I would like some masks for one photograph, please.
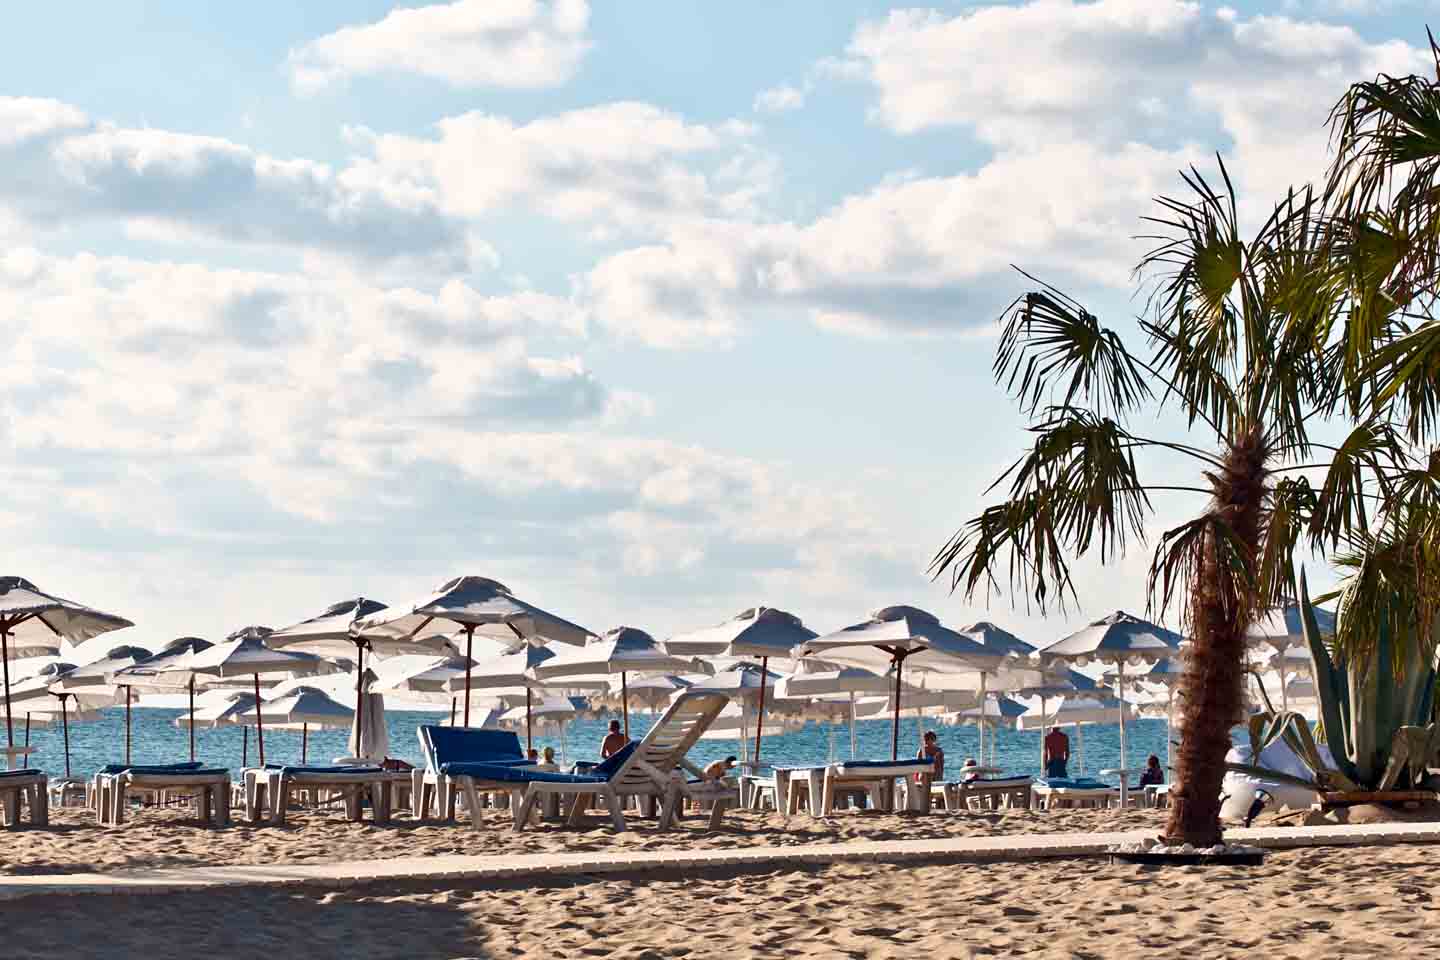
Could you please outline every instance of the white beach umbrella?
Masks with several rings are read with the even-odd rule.
[[[493,690],[503,688],[524,689],[527,709],[533,705],[535,691],[545,692],[550,688],[536,676],[535,667],[555,657],[555,653],[550,649],[525,643],[510,653],[482,660],[467,668],[463,676],[448,682],[452,689],[464,689],[467,705],[472,689]],[[533,729],[527,727],[527,750],[533,745]]]
[[[1040,649],[1036,654],[1042,663],[1084,666],[1090,663],[1115,665],[1120,706],[1119,719],[1121,769],[1129,769],[1125,728],[1124,693],[1126,667],[1150,666],[1179,654],[1182,639],[1179,634],[1120,610]],[[1127,801],[1128,777],[1121,775],[1121,807]]]
[[[1266,652],[1265,661],[1280,674],[1279,686],[1282,710],[1288,710],[1288,688],[1286,679],[1292,672],[1311,669],[1309,649],[1304,640],[1301,609],[1298,604],[1288,604],[1268,610],[1247,629],[1246,640],[1250,648]],[[1312,604],[1311,609],[1322,636],[1334,636],[1336,625],[1336,614]]]
[[[367,687],[357,700],[361,705],[355,712],[347,747],[352,757],[377,762],[383,761],[388,755],[389,739],[384,696]],[[366,677],[372,679],[374,674],[367,670]]]
[[[1130,689],[1141,695],[1147,695],[1158,704],[1163,702],[1163,716],[1166,720],[1166,771],[1173,768],[1173,753],[1174,707],[1176,692],[1184,675],[1185,667],[1183,653],[1157,663],[1149,669],[1128,679]],[[1106,682],[1119,686],[1118,669],[1109,669],[1103,675]]]
[[[889,694],[894,687],[890,677],[867,669],[827,663],[819,659],[802,657],[794,661],[794,670],[776,684],[775,694],[778,698],[800,700],[808,698],[821,705],[820,710],[833,722],[840,714],[830,708],[837,705],[848,711],[850,731],[850,755],[854,760],[857,744],[855,703],[857,694]],[[825,701],[825,698],[843,697],[843,700]]]
[[[631,678],[622,686],[622,678],[611,678],[605,691],[589,695],[590,702],[597,707],[618,708],[626,698],[630,703],[655,712],[667,705],[676,693],[690,688],[695,682],[676,675],[657,675]]]
[[[117,684],[113,678],[115,673],[150,659],[153,655],[151,651],[143,647],[129,645],[111,646],[101,659],[93,661],[68,672],[55,682],[60,691],[78,693],[123,690],[123,700],[125,707],[125,763],[131,763],[132,722],[132,687],[122,683]]]
[[[463,576],[447,581],[432,595],[423,599],[408,612],[384,611],[366,618],[357,625],[357,632],[373,637],[399,639],[419,636],[425,631],[442,627],[452,630],[457,627],[464,631],[466,639],[464,657],[474,661],[473,640],[476,633],[538,644],[550,642],[583,646],[593,634],[589,630],[515,597],[505,585],[491,579],[473,576]],[[465,684],[465,718],[468,725],[469,714],[470,684]]]
[[[186,728],[191,726],[212,728],[240,723],[243,715],[253,710],[257,701],[252,693],[233,689],[211,691],[220,696],[209,702],[203,702],[199,704],[193,714],[187,713],[175,718],[174,723],[177,728]]]
[[[1002,696],[987,699],[980,704],[960,710],[946,713],[941,716],[941,721],[951,726],[972,725],[994,729],[1016,729],[1020,717],[1027,713],[1027,708],[1015,700]]]
[[[112,682],[118,686],[156,692],[189,692],[189,715],[193,718],[195,711],[195,675],[179,669],[195,652],[208,649],[212,646],[210,642],[197,637],[182,637],[171,641],[151,658],[114,672]],[[189,737],[189,759],[194,762],[196,752],[194,726],[191,722]]]
[[[81,694],[63,689],[58,681],[76,668],[72,663],[51,662],[43,665],[33,674],[16,683],[13,689],[13,701],[20,709],[40,713],[59,713],[64,729],[64,752],[65,774],[67,778],[71,775],[70,761],[69,724],[77,721],[69,709],[73,703],[83,716],[93,716],[93,709],[114,703],[114,691],[108,688],[102,688]]]
[[[253,704],[235,718],[235,722],[256,725],[257,730],[267,725],[275,729],[301,730],[302,735],[302,764],[308,761],[308,732],[311,727],[322,729],[342,729],[351,725],[356,712],[327,693],[314,687],[299,687],[281,696],[259,702],[258,708]]]
[[[579,677],[620,674],[622,689],[622,713],[625,737],[629,737],[628,673],[633,672],[668,672],[683,671],[694,667],[690,660],[670,655],[660,647],[649,633],[632,627],[622,626],[613,629],[582,647],[572,647],[554,651],[556,655],[533,667],[536,677],[552,684]]]
[[[526,724],[543,734],[557,733],[561,742],[561,763],[566,763],[568,753],[567,734],[569,723],[586,710],[586,706],[581,698],[567,697],[547,697],[532,705],[529,711],[520,706],[510,708],[501,713],[496,725],[504,729],[519,729]]]
[[[10,711],[10,661],[60,653],[62,640],[75,644],[114,630],[134,626],[131,621],[41,591],[30,581],[18,576],[0,576],[0,661],[6,704],[7,746],[14,748],[13,723]]]
[[[799,617],[780,609],[761,605],[746,609],[722,624],[671,637],[664,645],[671,654],[687,657],[759,657],[762,680],[768,671],[769,660],[773,657],[790,657],[799,645],[815,638],[817,634],[804,625]],[[757,727],[754,762],[759,763],[765,713],[764,690],[766,685],[762,683],[757,709]]]
[[[806,642],[800,648],[801,656],[820,656],[825,659],[878,672],[893,670],[894,689],[896,693],[892,733],[892,759],[897,759],[900,721],[900,696],[903,669],[908,665],[912,670],[939,673],[958,673],[997,668],[1011,657],[987,649],[976,641],[942,625],[932,613],[909,606],[892,606],[877,611],[867,620]]]
[[[260,676],[281,678],[333,672],[333,667],[320,657],[311,654],[270,649],[264,641],[271,631],[268,627],[250,626],[232,633],[225,642],[191,654],[189,658],[172,668],[168,672],[191,674],[206,682],[211,679],[251,676],[255,697],[261,701]],[[257,748],[260,765],[265,764],[263,713],[257,720]]]
[[[1075,728],[1077,739],[1077,752],[1082,772],[1085,768],[1083,730],[1085,726],[1115,723],[1118,716],[1128,720],[1134,717],[1133,708],[1128,704],[1106,694],[1065,696],[1059,699],[1048,712],[1027,712],[1018,719],[1021,730],[1039,730],[1042,734],[1050,728],[1071,726]],[[1044,770],[1043,760],[1040,769]]]

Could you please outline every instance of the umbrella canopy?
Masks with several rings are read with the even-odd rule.
[[[1092,662],[1097,663],[1134,666],[1149,665],[1172,656],[1179,651],[1182,639],[1179,634],[1120,610],[1038,650],[1036,654],[1042,662],[1070,664],[1083,667]]]
[[[801,644],[801,656],[820,655],[843,664],[881,672],[892,667],[896,694],[892,736],[892,760],[898,755],[900,716],[899,694],[904,667],[938,673],[961,673],[996,669],[1013,656],[988,649],[975,640],[943,626],[933,614],[915,607],[901,605],[879,609],[867,620]]]
[[[981,725],[982,717],[984,726],[1015,729],[1018,719],[1027,713],[1028,708],[1013,699],[1001,696],[993,699],[987,699],[983,704],[942,715],[942,721],[950,725]]]
[[[453,703],[456,693],[450,682],[463,679],[467,662],[464,657],[437,657],[425,655],[403,655],[380,661],[374,668],[376,679],[370,689],[372,693],[384,693],[397,695],[405,699],[427,702]]]
[[[471,689],[519,688],[525,691],[527,709],[532,704],[534,690],[546,690],[546,684],[537,678],[535,667],[557,656],[551,649],[526,643],[507,654],[483,660],[467,668],[463,676],[452,679],[448,684],[452,690],[463,690],[468,706]],[[533,740],[533,728],[527,728],[527,750]]]
[[[1247,631],[1247,640],[1251,646],[1267,646],[1278,651],[1304,642],[1299,604],[1288,604],[1270,610],[1256,620]],[[1322,634],[1333,636],[1336,626],[1336,615],[1329,611],[1312,605],[1311,609]]]
[[[703,692],[718,692],[727,694],[734,702],[753,702],[758,700],[762,690],[773,688],[779,679],[775,674],[764,672],[756,665],[748,663],[740,663],[730,669],[719,672],[711,676],[698,676],[689,688],[690,691]]]
[[[260,702],[258,716],[262,722],[274,728],[299,729],[303,726],[314,726],[322,728],[343,728],[349,726],[354,716],[354,710],[333,698],[322,690],[312,687],[300,687],[282,696]],[[257,718],[257,711],[253,703],[251,708],[240,715],[240,720],[254,722]]]
[[[332,666],[319,657],[311,654],[271,649],[264,641],[272,631],[268,627],[250,626],[233,632],[225,642],[197,652],[170,668],[168,672],[190,674],[207,683],[207,678],[252,677],[256,699],[260,700],[260,676],[295,676],[332,672]],[[260,764],[265,764],[264,741],[264,716],[262,712],[257,718],[257,745]]]
[[[369,637],[404,639],[416,637],[438,625],[450,630],[459,627],[466,633],[464,656],[469,660],[474,659],[473,640],[475,632],[539,644],[550,642],[583,646],[593,634],[589,630],[515,597],[507,587],[497,581],[477,576],[461,576],[446,582],[432,595],[423,599],[408,612],[383,611],[365,618],[356,625],[357,632]],[[465,685],[465,719],[468,724],[470,683]]]
[[[988,621],[979,621],[971,625],[959,628],[959,632],[974,640],[988,649],[1004,654],[1022,657],[1028,657],[1036,648],[1013,634]]]
[[[41,591],[30,581],[18,576],[0,576],[0,663],[6,707],[7,746],[14,748],[13,722],[10,711],[10,687],[9,664],[11,660],[58,654],[63,640],[75,644],[110,631],[134,625],[131,621]]]
[[[187,713],[175,719],[175,725],[182,728],[190,726],[214,727],[242,723],[245,713],[252,713],[257,702],[253,694],[237,690],[226,690],[227,698],[199,708],[192,714]]]
[[[69,723],[77,719],[72,705],[85,717],[95,717],[94,708],[113,703],[113,689],[105,687],[97,688],[85,694],[78,694],[61,689],[59,683],[61,678],[76,669],[73,664],[51,661],[13,687],[13,701],[22,711],[38,714],[58,714],[64,726],[64,752],[65,774],[67,778],[71,775],[69,737],[68,733]]]
[[[622,691],[622,677],[610,680],[606,691],[592,696],[591,701],[596,704],[611,707],[620,705],[625,697],[632,703],[651,710],[657,710],[668,704],[676,692],[688,689],[693,685],[693,681],[671,675],[631,677],[626,685],[627,690]]]
[[[1082,666],[1092,662],[1112,664],[1116,667],[1120,740],[1121,770],[1128,769],[1124,702],[1125,666],[1154,665],[1179,653],[1182,639],[1179,634],[1124,612],[1119,611],[1039,650],[1036,654],[1042,662],[1072,664]],[[1121,774],[1121,808],[1127,801],[1127,775]]]
[[[681,671],[693,668],[691,661],[667,654],[646,631],[621,625],[582,647],[558,651],[555,656],[535,666],[534,672],[539,679],[552,682],[576,677],[619,674],[621,679],[622,713],[625,735],[629,737],[628,673],[640,671]]]
[[[210,642],[197,637],[181,637],[171,641],[150,658],[115,671],[111,675],[112,684],[130,689],[167,692],[187,691],[189,695],[189,714],[193,719],[195,712],[195,674],[184,671],[183,667],[195,653],[209,649],[213,646]],[[195,725],[192,721],[189,725],[189,757],[193,762],[196,752],[194,731]],[[129,751],[128,722],[127,716],[127,763]]]
[[[1106,724],[1116,722],[1116,711],[1123,709],[1127,716],[1133,718],[1133,710],[1129,704],[1121,705],[1115,698],[1103,697],[1070,696],[1058,699],[1048,712],[1030,711],[1020,717],[1021,730],[1045,730],[1054,726]]]
[[[663,645],[667,652],[678,657],[789,657],[796,646],[815,638],[817,634],[805,626],[797,616],[776,608],[759,606],[746,609],[724,623],[671,637]]]

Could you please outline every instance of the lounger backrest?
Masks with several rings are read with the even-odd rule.
[[[475,728],[427,725],[419,727],[419,736],[428,767],[438,771],[445,763],[465,763],[522,760],[524,756],[518,734],[513,731]]]
[[[610,779],[610,784],[623,791],[627,787],[659,785],[656,778],[667,782],[672,772],[729,702],[728,694],[714,692],[687,692],[678,697],[633,750],[630,755]]]

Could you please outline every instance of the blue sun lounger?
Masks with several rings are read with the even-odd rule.
[[[537,804],[546,796],[570,797],[569,823],[577,826],[592,797],[603,798],[616,831],[626,830],[622,808],[626,796],[661,798],[660,826],[666,829],[678,815],[683,798],[713,801],[711,824],[717,827],[725,806],[738,802],[738,792],[732,781],[688,782],[677,770],[681,761],[730,700],[724,693],[694,692],[680,695],[640,741],[634,741],[586,774],[565,774],[484,763],[448,765],[447,772],[469,796],[477,783],[492,783],[524,796],[515,815],[514,830],[524,831]],[[478,814],[473,821],[479,826]]]
[[[0,771],[0,809],[3,813],[5,824],[11,827],[19,826],[23,808],[28,808],[31,824],[35,826],[44,826],[48,824],[48,780],[45,773],[38,769],[27,769]]]
[[[424,771],[417,771],[414,780],[413,808],[417,817],[425,815],[435,804],[444,820],[453,820],[456,796],[455,783],[449,769],[458,764],[486,764],[503,767],[536,765],[525,757],[518,735],[512,731],[477,728],[425,725],[418,728],[417,735],[426,764]],[[482,780],[475,784],[476,801],[480,792],[512,792],[511,788],[494,779]],[[478,814],[471,810],[472,819]]]

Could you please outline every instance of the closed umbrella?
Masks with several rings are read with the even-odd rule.
[[[251,676],[255,697],[261,701],[260,677],[287,677],[330,672],[333,668],[321,658],[312,654],[270,649],[264,639],[272,632],[268,627],[250,626],[231,633],[226,642],[192,654],[187,661],[175,668],[177,672],[190,673],[205,680]],[[263,712],[256,721],[258,762],[263,766],[265,762]]]
[[[613,629],[582,647],[571,647],[555,651],[555,655],[536,665],[534,671],[537,678],[550,683],[557,683],[579,676],[608,675],[619,674],[622,686],[622,714],[625,737],[629,738],[629,706],[627,677],[630,672],[666,672],[689,670],[693,665],[689,660],[670,655],[658,645],[649,633],[632,627],[621,626]]]
[[[387,758],[389,745],[388,726],[385,711],[384,696],[371,688],[374,678],[373,672],[366,670],[366,686],[357,701],[363,706],[357,706],[347,746],[351,756],[359,759],[380,762]]]
[[[724,623],[673,637],[665,643],[666,650],[673,655],[687,657],[759,657],[762,681],[757,709],[757,724],[754,763],[759,763],[764,722],[764,681],[770,657],[790,657],[797,646],[817,637],[816,633],[805,626],[799,617],[777,608],[758,606],[743,611]]]
[[[800,648],[802,657],[818,655],[825,659],[881,672],[893,669],[895,700],[892,734],[892,760],[897,759],[900,722],[900,695],[903,669],[907,666],[922,671],[938,673],[956,673],[997,668],[1007,657],[989,650],[970,638],[943,626],[933,614],[915,607],[901,605],[879,609],[867,620],[804,643]]]
[[[9,661],[60,653],[61,640],[76,644],[107,632],[133,625],[131,621],[41,591],[30,581],[18,576],[0,576],[0,662],[6,705],[7,746],[12,767],[17,755],[14,750],[13,722],[10,709]]]
[[[189,696],[189,715],[193,718],[195,711],[195,675],[182,669],[194,653],[213,647],[210,642],[197,637],[182,637],[171,641],[150,659],[114,672],[112,680],[117,686],[163,692],[187,691]],[[189,759],[193,762],[196,755],[194,726],[191,722],[189,738]]]
[[[370,637],[397,639],[412,638],[432,630],[461,628],[466,636],[465,659],[474,660],[473,643],[475,633],[541,644],[551,642],[583,646],[593,634],[584,628],[515,597],[507,587],[497,581],[477,576],[461,576],[446,582],[433,595],[423,599],[408,612],[383,611],[365,618],[356,625],[357,632]],[[471,684],[465,684],[465,721],[468,726]]]
[[[1040,649],[1036,655],[1042,663],[1084,666],[1090,663],[1113,665],[1116,669],[1119,709],[1121,769],[1128,770],[1124,702],[1125,666],[1149,666],[1178,654],[1182,640],[1179,634],[1120,610]],[[1121,775],[1121,807],[1127,802],[1128,775]]]

